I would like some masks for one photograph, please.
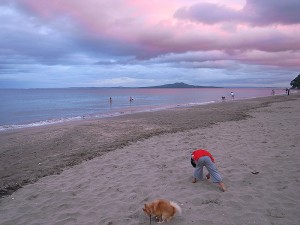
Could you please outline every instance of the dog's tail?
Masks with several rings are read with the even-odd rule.
[[[180,216],[182,213],[182,211],[180,207],[177,203],[171,201],[170,204],[170,205],[174,207],[177,214],[178,213]]]

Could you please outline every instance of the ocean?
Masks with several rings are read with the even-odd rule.
[[[39,126],[89,118],[103,118],[149,111],[162,110],[177,107],[185,107],[220,102],[222,95],[226,97],[226,101],[231,101],[230,93],[234,92],[235,96],[235,100],[253,98],[267,96],[271,95],[271,88],[59,88],[57,89],[54,88],[50,89],[0,89],[0,131],[29,127]],[[283,89],[277,89],[274,93],[279,94],[286,93]],[[129,100],[132,96],[132,101]]]

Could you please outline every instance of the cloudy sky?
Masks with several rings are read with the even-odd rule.
[[[33,87],[106,87],[125,86],[130,87],[158,85],[177,82],[183,82],[194,85],[274,87],[286,87],[300,72],[300,0],[126,0],[0,0],[0,87],[28,88]]]

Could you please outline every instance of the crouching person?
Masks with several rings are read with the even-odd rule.
[[[191,156],[191,163],[195,169],[194,172],[192,183],[196,183],[198,179],[199,180],[203,180],[203,166],[204,168],[205,166],[209,173],[206,176],[207,180],[208,179],[212,178],[212,182],[218,184],[223,192],[227,190],[222,180],[222,178],[215,165],[215,161],[211,153],[206,150],[200,149],[197,150],[193,151],[192,155]]]

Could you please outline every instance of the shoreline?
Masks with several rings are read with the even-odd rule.
[[[188,107],[199,106],[209,104],[213,104],[217,103],[224,102],[223,100],[219,99],[207,99],[207,101],[197,102],[182,103],[166,105],[151,105],[147,106],[131,105],[123,108],[117,109],[112,109],[112,108],[108,111],[98,114],[99,113],[73,115],[69,117],[64,117],[48,118],[48,119],[24,122],[22,122],[15,124],[6,124],[0,125],[0,133],[6,131],[26,128],[35,127],[45,126],[58,124],[62,124],[66,122],[79,121],[84,120],[99,119],[116,117],[129,114],[133,114],[145,112],[152,112],[177,108],[184,108]],[[264,95],[260,96],[250,97],[251,96],[246,97],[244,96],[235,100],[245,100],[254,98],[269,97]],[[226,102],[232,101],[228,99],[224,101]],[[283,91],[282,93],[276,95],[284,95]],[[297,92],[296,90],[292,92]]]
[[[69,168],[110,152],[130,145],[139,141],[145,140],[151,137],[180,132],[186,132],[190,130],[209,127],[223,122],[244,120],[250,117],[249,112],[253,110],[266,107],[273,103],[298,100],[300,95],[298,94],[287,95],[281,95],[223,102],[205,105],[182,108],[175,108],[158,111],[124,115],[115,117],[67,122],[62,124],[5,131],[0,133],[0,142],[2,143],[0,161],[2,168],[0,168],[0,197],[10,195],[19,189],[25,186],[36,182],[43,177],[56,174],[60,174],[64,169]]]

